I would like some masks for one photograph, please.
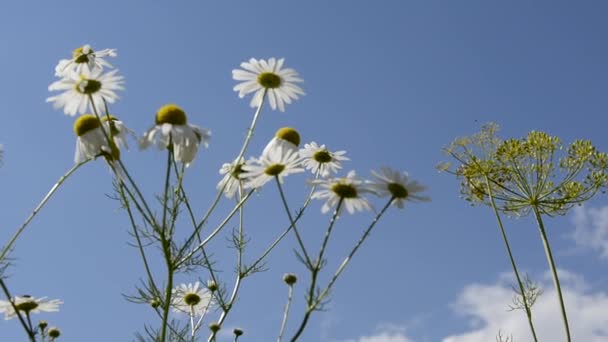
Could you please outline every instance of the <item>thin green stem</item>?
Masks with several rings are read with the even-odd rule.
[[[311,269],[313,266],[312,261],[309,256],[302,239],[296,226],[295,222],[288,204],[280,181],[278,177],[279,176],[275,176],[275,180],[277,185],[284,208],[288,216],[292,229],[293,230],[307,265]]]
[[[244,208],[241,206],[239,209],[239,233],[237,251],[237,273],[234,286],[230,297],[227,304],[222,306],[222,312],[218,321],[217,324],[221,327],[223,323],[226,319],[236,300],[243,279],[242,264],[244,249]],[[239,203],[244,196],[242,185],[241,183],[239,186]],[[208,341],[212,341],[211,337],[215,337],[211,335]]]
[[[528,320],[529,326],[535,342],[538,341],[532,319],[531,307],[528,303],[527,295],[518,271],[514,257],[511,250],[503,223],[498,211],[493,195],[488,176],[486,174],[485,178],[488,194],[497,222],[500,229],[503,240],[508,253],[509,258],[519,287],[525,309],[525,312]]]
[[[20,235],[32,220],[64,182],[77,170],[82,166],[87,163],[93,159],[88,159],[75,165],[62,176],[59,179],[53,186],[50,190],[43,198],[33,211],[26,219],[13,235],[9,242],[4,246],[0,255],[0,263],[4,261],[7,255],[13,247],[14,243]]]
[[[312,195],[316,188],[315,184],[311,189],[301,208],[294,219],[286,229],[276,238],[262,254],[262,255],[255,260],[245,271],[244,269],[244,274],[247,274],[257,266],[278,244],[287,234],[292,228],[295,224],[303,215],[310,202]],[[317,179],[319,174],[318,169],[315,175],[315,179]]]
[[[346,268],[358,250],[370,234],[374,227],[390,206],[394,199],[392,196],[385,205],[372,221],[361,237],[352,249],[348,255],[343,261],[337,270],[332,277],[330,281],[326,287],[321,293],[313,304],[315,307],[321,303],[326,296],[330,293],[331,289],[339,277]]]
[[[21,315],[20,311],[18,310],[8,289],[3,279],[0,276],[0,287],[2,287],[2,289],[7,299],[10,303],[18,318],[22,326],[26,332],[31,342],[35,342],[35,336],[33,332],[33,331],[28,328],[27,324]]]
[[[162,226],[162,234],[165,235],[167,231],[166,215],[169,209],[168,208],[169,191],[170,183],[171,170],[172,158],[172,154],[171,149],[167,149],[167,164],[165,177],[164,188],[163,203]],[[171,137],[169,143],[171,145]]]
[[[290,308],[292,302],[293,294],[293,285],[289,285],[288,297],[287,302],[285,306],[282,323],[281,324],[279,335],[277,341],[281,342],[283,337],[287,321],[288,321],[288,317]]]
[[[227,216],[210,235],[201,242],[191,251],[184,257],[180,259],[180,261],[176,263],[175,267],[177,268],[183,264],[197,252],[200,250],[224,228],[233,216],[237,213],[239,208],[249,199],[254,190],[252,188],[245,196],[233,209]]]
[[[318,274],[321,268],[323,256],[330,236],[344,200],[341,198],[338,203],[331,219],[320,250],[318,258],[314,266],[311,270],[311,283],[308,290],[307,303],[307,307],[303,318],[298,329],[290,341],[295,342],[303,332],[308,322],[313,311],[315,310],[318,303],[315,298],[314,294],[316,286]]]
[[[561,313],[564,327],[567,339],[567,342],[571,342],[571,336],[565,306],[560,283],[559,278],[557,273],[557,269],[553,258],[550,246],[542,218],[538,208],[536,206],[532,206],[534,211],[536,220],[538,225],[545,251],[548,263],[549,264],[560,305]]]
[[[131,208],[128,200],[125,195],[124,190],[125,184],[120,180],[119,189],[119,193],[123,201],[124,206],[127,211],[131,225],[133,229],[133,232],[137,242],[138,249],[144,265],[146,273],[148,277],[149,284],[152,286],[154,291],[157,292],[158,290],[153,278],[151,270],[148,263],[138,230],[137,225],[135,222]]]

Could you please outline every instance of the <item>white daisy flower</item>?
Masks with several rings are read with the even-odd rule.
[[[322,208],[322,213],[327,213],[331,208],[336,206],[342,200],[340,211],[344,208],[351,214],[357,211],[369,210],[373,209],[367,199],[363,198],[362,194],[370,191],[364,185],[364,181],[357,177],[355,171],[350,171],[346,177],[342,178],[318,179],[310,182],[325,189],[317,191],[310,197],[314,199],[327,199]]]
[[[392,203],[399,208],[404,208],[404,201],[430,201],[430,197],[417,194],[427,189],[427,188],[416,181],[410,181],[407,172],[400,173],[400,172],[387,167],[381,167],[380,172],[372,171],[373,176],[375,177],[375,181],[368,181],[368,184],[371,190],[379,196],[382,197],[390,196],[394,198]]]
[[[64,303],[60,299],[47,300],[46,297],[36,298],[27,295],[22,296],[17,296],[11,299],[16,309],[27,314],[46,312],[54,312],[59,311],[59,305]],[[5,317],[5,321],[17,317],[17,313],[10,301],[0,300],[0,313],[4,313]]]
[[[45,102],[53,102],[54,109],[63,108],[65,114],[73,116],[78,113],[81,114],[94,111],[89,99],[89,94],[92,98],[96,109],[100,115],[105,106],[104,99],[108,103],[113,103],[119,98],[115,91],[119,90],[123,90],[123,76],[117,75],[118,70],[113,70],[104,74],[101,69],[97,69],[90,71],[85,68],[81,73],[71,72],[63,77],[62,79],[53,83],[48,87],[49,91],[65,91],[58,95],[47,98]]]
[[[223,177],[221,181],[217,185],[217,190],[222,190],[226,197],[230,199],[234,197],[235,194],[238,190],[241,180],[240,178],[244,172],[242,168],[244,164],[244,158],[241,157],[238,163],[235,161],[231,163],[224,163],[221,168],[219,172]]]
[[[279,183],[283,183],[283,178],[289,174],[303,172],[304,170],[300,167],[299,156],[296,152],[279,146],[269,151],[258,159],[252,158],[249,162],[242,166],[242,170],[246,172],[246,182],[245,187],[250,188],[258,188],[278,176]]]
[[[90,114],[86,114],[79,117],[74,124],[74,131],[77,137],[76,150],[74,160],[76,164],[98,156],[103,153],[108,153],[112,150],[109,146],[108,142],[101,127],[101,123],[96,116]],[[115,153],[119,153],[115,147]],[[116,155],[116,160],[120,156]]]
[[[112,68],[112,65],[105,60],[104,57],[116,57],[116,49],[106,49],[98,51],[94,51],[88,44],[74,50],[72,54],[73,55],[71,59],[61,59],[55,69],[55,75],[60,77],[74,71],[79,74],[82,73],[85,68],[89,71],[92,71],[96,69],[102,69],[105,67]]]
[[[201,316],[205,314],[208,309],[212,304],[212,293],[207,288],[203,286],[198,281],[193,284],[182,284],[173,289],[172,304],[174,312],[180,312],[196,316]]]
[[[172,147],[175,161],[184,163],[187,167],[194,159],[201,143],[207,148],[212,134],[210,130],[193,125],[187,123],[187,117],[184,111],[178,106],[174,104],[167,104],[159,109],[156,115],[156,125],[148,130],[139,141],[140,148],[144,149],[154,143],[161,149]]]
[[[270,150],[275,149],[279,146],[285,150],[291,150],[296,153],[300,142],[300,136],[297,130],[293,128],[289,127],[284,127],[277,130],[276,134],[265,147],[262,153],[263,155],[268,153]]]
[[[103,115],[101,119],[104,130],[110,134],[110,131],[115,144],[120,148],[128,149],[127,139],[127,135],[132,135],[135,133],[125,126],[123,122],[116,117],[112,115]]]
[[[349,160],[349,158],[344,156],[347,151],[342,151],[330,152],[324,144],[320,146],[314,141],[309,144],[305,144],[303,149],[300,149],[299,153],[302,158],[302,162],[305,168],[309,170],[314,174],[318,172],[321,177],[327,177],[331,174],[335,174],[342,168],[341,163],[342,161]]]
[[[236,85],[233,89],[239,92],[239,97],[241,98],[250,93],[255,92],[250,104],[251,107],[260,107],[264,93],[266,92],[271,107],[274,111],[278,108],[283,113],[285,109],[285,103],[290,104],[294,99],[298,99],[298,95],[305,95],[304,91],[295,83],[304,82],[298,77],[298,73],[295,70],[290,68],[282,69],[284,62],[283,58],[279,59],[271,58],[267,61],[262,59],[258,60],[251,58],[248,62],[244,62],[240,65],[243,70],[239,69],[232,70],[233,79],[242,82]]]

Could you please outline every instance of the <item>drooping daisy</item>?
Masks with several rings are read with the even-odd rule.
[[[297,153],[297,149],[300,143],[300,136],[297,130],[293,128],[289,127],[283,127],[276,131],[275,135],[266,146],[261,154],[267,154],[271,150],[276,148],[280,146],[285,150],[291,150]]]
[[[105,60],[104,57],[116,57],[116,49],[106,49],[98,51],[93,50],[90,45],[86,44],[74,50],[71,59],[61,59],[55,69],[55,75],[60,77],[74,71],[79,74],[82,73],[85,68],[89,71],[92,71],[96,69],[102,69],[105,67],[112,68],[112,65]]]
[[[321,177],[327,177],[333,173],[337,173],[342,168],[341,163],[342,161],[349,160],[349,158],[344,156],[347,151],[341,151],[331,152],[323,145],[320,146],[314,141],[309,144],[305,144],[303,149],[300,149],[299,153],[302,158],[302,162],[305,168],[309,170],[314,174],[318,172]]]
[[[400,172],[387,167],[381,167],[380,172],[372,171],[375,180],[368,182],[370,189],[379,196],[382,197],[390,196],[394,198],[392,203],[399,208],[403,208],[405,201],[430,201],[430,197],[417,194],[427,189],[427,188],[416,181],[412,181],[408,179],[409,177],[406,172],[400,173]]]
[[[242,69],[236,69],[232,71],[233,79],[242,82],[236,85],[233,89],[239,92],[239,97],[241,98],[250,93],[255,92],[250,104],[251,107],[259,107],[263,96],[266,91],[271,108],[275,111],[277,106],[282,113],[285,109],[285,103],[290,104],[293,100],[298,99],[298,95],[305,95],[304,91],[296,83],[303,82],[294,69],[288,68],[282,69],[284,62],[283,58],[279,59],[271,58],[267,61],[262,59],[258,60],[251,58],[248,62],[244,62],[240,65]]]
[[[174,104],[167,104],[159,109],[155,117],[156,125],[148,130],[139,141],[140,148],[144,149],[154,143],[161,149],[172,147],[175,161],[184,163],[187,167],[194,159],[201,143],[207,148],[211,137],[211,131],[207,129],[203,128],[187,123],[187,117],[184,111],[178,106]]]
[[[226,197],[230,199],[234,197],[235,193],[237,192],[241,181],[242,176],[244,172],[242,168],[244,164],[244,158],[241,157],[238,162],[235,161],[231,163],[224,163],[221,168],[219,172],[223,177],[221,181],[217,185],[217,190],[222,190]]]
[[[283,178],[289,174],[303,172],[303,168],[300,167],[299,156],[297,153],[289,149],[285,149],[279,146],[265,153],[258,159],[253,158],[251,161],[242,166],[242,170],[247,172],[245,188],[258,188],[278,176],[279,183],[283,183]]]
[[[89,114],[85,114],[78,117],[74,124],[74,131],[77,137],[76,150],[74,160],[76,164],[98,156],[103,153],[108,153],[112,150],[109,146],[107,139],[101,127],[101,123],[96,116]],[[117,160],[119,156],[118,149],[115,148],[116,158]]]
[[[115,91],[119,90],[123,90],[123,77],[117,74],[118,70],[113,70],[107,73],[103,73],[102,69],[96,69],[90,72],[86,67],[81,73],[71,72],[49,86],[49,91],[63,91],[61,94],[47,98],[45,102],[52,102],[55,109],[62,108],[65,114],[73,116],[79,113],[93,112],[93,107],[89,99],[90,95],[93,99],[94,105],[100,116],[105,107],[104,100],[109,103],[113,103],[119,98]]]
[[[112,136],[114,142],[119,148],[123,148],[128,149],[127,139],[127,135],[133,135],[133,131],[126,127],[123,122],[116,117],[112,115],[105,115],[101,117],[102,124],[105,131]]]
[[[11,300],[18,311],[28,314],[44,312],[54,312],[59,311],[59,305],[64,303],[60,299],[47,300],[46,297],[36,298],[26,295],[23,296],[16,296]],[[18,316],[10,301],[0,300],[0,312],[4,313],[5,317],[5,321]]]
[[[212,293],[198,282],[186,284],[182,284],[173,289],[172,305],[175,312],[180,312],[196,316],[203,316],[212,304]]]
[[[331,208],[336,206],[341,200],[342,202],[340,209],[345,208],[351,214],[357,211],[371,210],[371,204],[361,195],[370,191],[364,185],[364,181],[357,177],[355,171],[350,171],[347,175],[347,177],[341,178],[320,179],[311,181],[311,184],[325,188],[322,190],[316,191],[311,198],[316,199],[327,199],[322,208],[322,213],[327,213]]]

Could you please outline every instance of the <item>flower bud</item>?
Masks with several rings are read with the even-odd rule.
[[[297,277],[296,275],[291,273],[288,273],[283,276],[283,280],[287,285],[291,286],[297,282]]]

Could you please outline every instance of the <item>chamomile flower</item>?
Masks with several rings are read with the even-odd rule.
[[[242,170],[247,172],[245,187],[250,188],[259,188],[269,181],[277,177],[279,182],[283,183],[283,178],[289,174],[302,172],[304,171],[300,166],[299,157],[298,153],[289,149],[285,149],[280,146],[276,148],[272,149],[258,159],[254,159],[242,166]]]
[[[261,154],[267,154],[271,150],[276,148],[280,146],[285,150],[291,150],[297,153],[297,149],[300,143],[300,136],[297,130],[293,128],[289,127],[283,127],[276,131],[275,135],[266,146]]]
[[[283,69],[284,59],[279,59],[271,58],[267,61],[263,59],[258,60],[251,58],[248,62],[244,62],[240,65],[242,69],[236,69],[232,71],[233,79],[242,82],[236,85],[233,89],[239,92],[239,97],[241,98],[250,93],[255,92],[250,104],[251,107],[259,107],[266,92],[270,105],[273,110],[279,109],[281,112],[285,112],[285,103],[290,104],[293,100],[298,99],[298,95],[305,95],[304,91],[295,83],[304,82],[298,77],[298,73],[294,69],[288,68]]]
[[[19,311],[29,314],[44,312],[54,312],[59,311],[59,305],[64,303],[60,299],[47,300],[46,297],[36,298],[27,295],[22,296],[17,296],[11,299],[14,305],[14,308],[10,301],[0,300],[0,313],[4,313],[5,317],[5,321],[17,317],[17,314],[15,308]]]
[[[387,167],[381,167],[380,172],[372,171],[372,175],[376,178],[372,181],[368,181],[369,188],[380,197],[385,197],[389,196],[394,198],[392,203],[399,208],[404,208],[404,201],[430,201],[430,197],[418,194],[427,188],[416,181],[409,180],[409,176],[406,172],[400,173],[400,172]]]
[[[175,161],[184,163],[187,167],[194,159],[201,143],[207,148],[211,135],[210,130],[187,123],[187,117],[184,111],[178,106],[174,104],[167,104],[159,109],[155,117],[156,125],[148,130],[139,141],[140,148],[144,149],[154,143],[161,149],[172,147]]]
[[[217,190],[222,190],[226,197],[230,199],[233,198],[238,189],[241,182],[241,177],[244,172],[242,168],[244,164],[244,159],[241,157],[239,161],[235,161],[231,163],[224,163],[221,168],[219,172],[223,177],[221,181],[217,185]]]
[[[112,68],[112,65],[103,58],[108,57],[114,57],[117,55],[115,49],[106,49],[98,51],[94,51],[88,44],[75,49],[72,54],[72,59],[61,59],[55,69],[55,75],[60,77],[74,71],[80,74],[85,68],[89,71],[92,71],[96,69],[102,69],[105,67]]]
[[[71,72],[67,74],[61,79],[53,83],[48,87],[49,91],[64,91],[61,94],[47,98],[45,102],[52,102],[55,109],[63,108],[64,114],[73,116],[79,113],[93,112],[93,107],[88,96],[92,96],[95,108],[100,114],[105,107],[104,100],[108,103],[113,103],[119,98],[115,91],[123,89],[123,77],[117,74],[118,70],[113,70],[107,73],[103,73],[102,69],[96,69],[90,72],[86,67],[81,73]]]
[[[341,151],[331,152],[323,145],[319,146],[316,142],[312,142],[309,144],[305,144],[303,149],[300,149],[299,153],[302,158],[303,166],[314,174],[318,173],[322,177],[327,177],[333,173],[337,173],[342,168],[341,163],[342,161],[349,160],[349,158],[344,156],[347,151]]]
[[[371,191],[381,197],[393,196],[393,204],[399,208],[403,208],[404,201],[411,201],[428,202],[432,199],[427,196],[423,196],[418,194],[426,189],[426,187],[416,181],[409,180],[407,172],[400,172],[387,167],[381,167],[380,172],[372,171],[375,180],[369,181],[367,183]]]
[[[110,134],[110,133],[117,147],[122,148],[128,149],[127,139],[127,135],[132,135],[135,133],[125,126],[123,122],[116,117],[112,115],[103,115],[101,119],[104,130]]]
[[[192,283],[186,284],[182,284],[173,289],[172,305],[175,312],[180,312],[196,316],[200,316],[204,315],[212,304],[212,296],[211,292],[197,281],[193,285]]]
[[[89,114],[79,116],[74,125],[74,131],[77,137],[76,149],[74,159],[75,163],[79,163],[89,159],[97,157],[101,154],[105,154],[112,159],[119,159],[119,152],[118,147],[110,148],[106,137],[102,129],[102,125],[96,116]]]
[[[311,184],[319,186],[324,189],[314,192],[311,198],[316,199],[327,199],[321,209],[322,213],[327,213],[331,208],[336,206],[342,201],[340,212],[344,207],[351,214],[357,211],[371,210],[371,204],[361,195],[370,191],[364,185],[364,181],[357,177],[355,171],[350,171],[347,175],[347,177],[341,178],[320,179],[311,181]]]

